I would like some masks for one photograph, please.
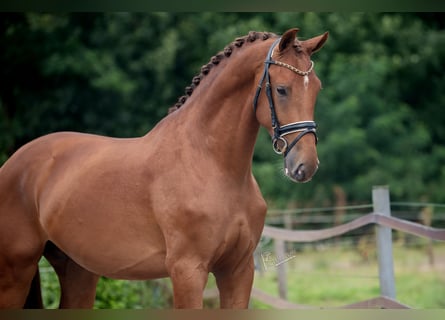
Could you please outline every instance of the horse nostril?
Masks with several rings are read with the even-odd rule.
[[[295,171],[294,174],[295,179],[300,182],[305,180],[306,174],[304,164],[300,164]]]
[[[284,168],[284,172],[286,176],[295,182],[302,183],[310,181],[312,177],[317,170],[317,165],[314,158],[314,164],[310,161],[301,161],[302,159],[297,159],[297,161],[289,158],[285,163]]]

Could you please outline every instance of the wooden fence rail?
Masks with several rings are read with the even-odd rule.
[[[380,213],[370,213],[361,217],[349,222],[335,227],[319,230],[306,230],[302,231],[294,230],[290,230],[269,226],[265,226],[263,232],[263,236],[275,239],[292,242],[312,242],[332,238],[369,224],[376,224],[385,226],[397,230],[423,237],[441,241],[445,241],[445,229],[439,229],[430,227],[393,217],[382,216]]]
[[[299,305],[287,300],[286,264],[278,261],[286,261],[285,242],[298,242],[302,243],[318,241],[339,236],[351,231],[370,224],[375,224],[377,228],[376,233],[376,247],[379,265],[380,296],[364,301],[348,305],[340,308],[409,308],[396,300],[392,246],[392,229],[418,236],[439,241],[445,241],[445,229],[434,228],[397,218],[391,216],[389,190],[387,186],[380,186],[372,188],[373,212],[341,225],[320,230],[289,230],[265,225],[263,232],[263,237],[271,238],[274,242],[276,261],[275,265],[277,273],[279,297],[275,297],[256,288],[252,289],[252,297],[276,308],[317,308],[315,307]]]

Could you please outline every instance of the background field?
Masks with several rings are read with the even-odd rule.
[[[328,246],[318,250],[308,249],[297,253],[295,258],[287,262],[288,292],[288,300],[296,303],[323,308],[332,307],[338,307],[380,296],[378,273],[378,265],[375,254],[370,247],[369,254],[365,259],[362,252],[356,248]],[[394,249],[394,260],[397,300],[415,309],[432,308],[445,308],[445,245],[437,243],[434,247],[434,254],[435,260],[433,266],[429,262],[429,258],[426,247],[418,246],[414,247],[395,244]],[[269,269],[261,275],[257,273],[254,286],[269,293],[277,295],[276,271]],[[253,308],[265,308],[264,304],[253,302]]]
[[[366,257],[358,247],[330,245],[308,247],[296,253],[296,257],[287,263],[288,291],[288,300],[293,302],[318,308],[340,307],[352,303],[379,296],[379,283],[376,256],[371,246]],[[421,240],[414,245],[394,243],[394,263],[396,280],[397,300],[415,309],[430,309],[445,308],[445,243],[434,244],[434,264],[430,264],[426,243]],[[152,281],[127,281],[103,279],[99,283],[95,308],[131,309],[144,308],[170,308],[172,304],[171,286],[168,279]],[[59,291],[55,276],[45,261],[42,261],[42,280],[45,305],[50,308],[57,308]],[[278,291],[275,270],[270,268],[266,271],[256,273],[254,286],[277,297]],[[252,299],[251,308],[260,309],[271,307]],[[211,299],[206,301],[207,307],[217,307],[217,301]],[[215,286],[213,276],[209,276],[208,289]]]

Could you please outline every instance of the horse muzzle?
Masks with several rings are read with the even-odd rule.
[[[309,157],[299,156],[299,151],[294,152],[290,152],[284,159],[284,171],[285,175],[293,181],[300,183],[304,183],[310,181],[318,169],[319,162],[318,158],[315,152],[315,157],[311,156]]]

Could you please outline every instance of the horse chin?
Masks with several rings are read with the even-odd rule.
[[[298,183],[305,183],[310,181],[316,172],[318,168],[318,158],[316,161],[310,162],[291,161],[285,158],[284,165],[284,172],[287,177],[292,181]]]

